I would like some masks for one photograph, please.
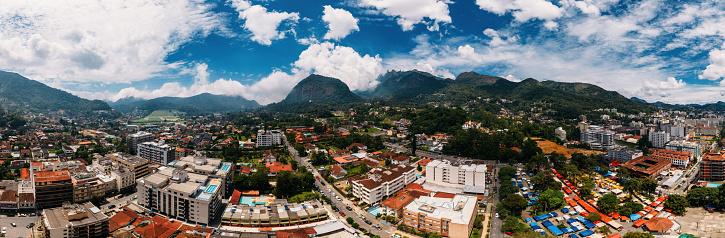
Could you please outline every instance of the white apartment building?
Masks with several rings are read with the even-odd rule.
[[[589,144],[593,148],[602,148],[609,149],[613,148],[615,144],[614,142],[615,132],[609,130],[605,130],[594,126],[590,126],[590,129],[585,130],[581,132],[581,141]]]
[[[607,152],[607,156],[611,158],[619,160],[622,163],[624,163],[634,159],[638,157],[643,156],[643,152],[642,151],[638,149],[623,148],[619,148],[617,149],[610,150]]]
[[[281,131],[277,130],[272,130],[268,131],[264,130],[259,130],[258,132],[256,146],[259,147],[269,147],[274,145],[278,145],[282,144],[282,135]]]
[[[173,161],[175,157],[174,148],[166,144],[162,140],[158,142],[145,142],[138,145],[137,154],[140,157],[149,161],[150,162],[154,162],[160,164],[165,165]]]
[[[139,143],[140,144],[146,142],[150,142],[154,140],[154,135],[148,132],[142,131],[140,131],[134,134],[129,134],[127,137],[127,146],[133,150],[133,151],[137,151]]]
[[[650,131],[649,134],[648,138],[654,147],[659,148],[664,148],[666,144],[670,141],[670,134],[666,132],[662,131],[658,131],[656,132]]]
[[[426,180],[444,183],[463,185],[482,186],[486,185],[486,174],[487,168],[485,164],[478,165],[474,164],[470,165],[460,164],[452,164],[448,161],[440,160],[435,160],[428,163],[426,167]]]
[[[437,233],[452,238],[465,238],[469,237],[473,227],[475,219],[478,213],[477,206],[477,197],[458,194],[451,198],[447,198],[427,197],[423,196],[414,200],[405,206],[402,223],[415,229],[430,232]]]
[[[695,158],[699,159],[700,157],[701,159],[700,148],[700,144],[694,141],[680,140],[676,140],[674,141],[670,141],[670,142],[666,144],[665,148],[666,150],[677,151],[688,152],[693,154]]]
[[[194,173],[208,176],[211,178],[218,178],[224,181],[221,188],[223,197],[231,196],[233,189],[233,178],[234,164],[227,162],[222,162],[222,159],[197,156],[187,156],[168,164],[168,167],[183,169]]]
[[[193,173],[183,169],[168,167],[160,167],[157,172],[138,180],[137,185],[139,193],[138,198],[138,204],[157,213],[176,219],[207,225],[217,217],[222,211],[222,192],[223,180],[216,178],[210,178],[210,176]]]
[[[555,133],[557,137],[558,138],[562,141],[566,141],[566,131],[561,127],[559,127],[555,129]]]
[[[134,171],[124,167],[120,167],[118,168],[110,171],[109,173],[111,177],[115,180],[116,184],[116,189],[119,191],[124,191],[132,188],[135,184],[135,176]]]
[[[375,204],[380,202],[399,191],[409,184],[416,180],[415,173],[415,167],[400,164],[393,166],[389,169],[372,174],[364,178],[352,181],[353,189],[353,194],[355,197],[368,204]]]

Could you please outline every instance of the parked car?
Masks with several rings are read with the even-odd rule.
[[[348,211],[352,211],[352,208],[350,206],[346,206],[346,208]]]
[[[112,209],[116,207],[116,205],[112,205],[108,206],[108,209]]]
[[[341,216],[345,217],[346,216],[342,211],[338,212],[342,215]]]
[[[495,213],[495,218],[499,218],[499,214],[497,213]]]
[[[373,225],[371,224],[373,223],[367,220],[364,221],[364,222],[369,225]]]
[[[12,222],[9,224],[14,227],[16,227],[16,223]]]

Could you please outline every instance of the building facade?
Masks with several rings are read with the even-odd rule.
[[[675,140],[677,141],[672,141],[668,143],[665,147],[665,149],[673,151],[678,151],[691,153],[693,154],[695,158],[700,158],[700,144],[694,141],[680,140]]]
[[[73,204],[66,202],[61,207],[43,210],[41,220],[45,237],[60,238],[76,238],[99,237],[109,237],[110,233],[110,219],[98,208],[89,202],[78,204]]]
[[[207,225],[217,217],[222,211],[222,192],[223,181],[217,178],[212,179],[209,176],[197,174],[181,169],[169,167],[160,167],[157,172],[138,180],[137,185],[139,193],[138,198],[138,204],[150,210],[171,218]]]
[[[140,144],[146,142],[150,142],[154,140],[154,135],[148,132],[142,131],[140,131],[134,134],[129,134],[127,137],[127,146],[134,151],[137,151],[139,143]]]
[[[98,175],[92,172],[80,172],[76,173],[73,173],[71,177],[73,184],[73,203],[81,203],[85,202],[90,201],[93,196],[100,198],[104,198],[108,194],[115,190],[116,190],[116,184],[114,180],[109,176],[103,175]],[[102,180],[101,176],[104,178]]]
[[[648,137],[649,140],[655,148],[665,148],[665,146],[670,140],[670,134],[666,132],[662,131],[660,131],[654,132],[650,131]]]
[[[147,160],[158,164],[165,165],[169,163],[174,160],[175,156],[174,148],[166,144],[162,141],[158,142],[146,142],[142,143],[138,146],[137,153],[138,156]]]
[[[725,181],[725,153],[721,151],[717,152],[711,152],[705,155],[699,165],[700,180],[709,181]]]
[[[625,163],[643,155],[642,151],[638,149],[624,148],[617,148],[619,149],[608,150],[607,155],[608,157],[619,160],[621,163]]]
[[[257,135],[257,139],[256,146],[259,147],[268,147],[282,144],[282,135],[281,131],[277,130],[259,130]]]
[[[135,178],[141,178],[149,174],[148,160],[140,157],[121,153],[117,153],[106,156],[114,162],[116,162],[120,167],[124,167],[134,172]]]
[[[187,170],[194,173],[207,176],[211,178],[217,178],[223,181],[221,189],[223,197],[228,197],[232,195],[233,189],[233,172],[235,169],[235,165],[229,162],[223,162],[221,159],[198,156],[187,156],[168,164],[167,166]]]
[[[33,172],[31,171],[31,177],[35,186],[35,203],[37,208],[41,209],[61,206],[65,202],[73,202],[73,183],[68,171],[49,171]]]
[[[135,180],[135,175],[133,171],[127,168],[123,167],[119,167],[118,169],[111,170],[109,174],[115,180],[116,186],[117,191],[122,192],[130,190],[134,188],[136,183]]]
[[[321,203],[316,200],[307,201],[300,203],[289,203],[283,200],[276,200],[274,204],[267,206],[259,204],[254,206],[250,206],[245,204],[228,204],[222,215],[222,225],[245,227],[269,227],[292,226],[327,220],[328,216],[327,212]]]
[[[612,131],[598,128],[598,127],[594,129],[592,125],[590,128],[581,132],[581,141],[589,144],[593,148],[602,148],[609,149],[613,148],[615,144],[614,139],[615,133]]]
[[[414,200],[405,207],[402,224],[418,230],[436,233],[452,238],[468,238],[473,228],[474,222],[477,215],[477,196],[456,195],[452,198],[421,197]]]
[[[404,165],[394,165],[389,169],[371,174],[364,178],[352,181],[353,189],[353,195],[362,201],[372,205],[378,203],[388,197],[393,195],[398,191],[402,190],[405,186],[415,181],[415,167]]]
[[[661,149],[650,155],[654,157],[670,160],[671,164],[676,167],[684,168],[694,159],[693,154],[689,152],[677,151],[668,150],[664,149]]]

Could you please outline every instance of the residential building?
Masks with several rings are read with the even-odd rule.
[[[390,215],[399,218],[403,216],[403,209],[411,202],[420,196],[417,197],[410,193],[417,193],[416,191],[402,190],[395,194],[395,196],[389,198],[380,203],[380,206],[382,209],[381,213],[385,215]]]
[[[441,183],[447,183],[459,185],[486,186],[486,175],[487,167],[483,164],[469,164],[471,165],[456,163],[451,164],[451,162],[446,160],[434,160],[426,165],[426,181],[433,181]]]
[[[256,146],[259,147],[268,147],[282,144],[282,135],[281,131],[277,130],[269,130],[271,131],[263,130],[259,130],[257,135],[257,139]]]
[[[699,167],[700,180],[709,181],[725,181],[725,154],[721,151],[716,152],[711,152],[706,154],[700,162]]]
[[[694,141],[682,140],[676,140],[668,143],[665,147],[665,149],[673,151],[679,151],[691,153],[693,154],[695,158],[701,158],[701,151],[700,144]]]
[[[185,169],[166,167],[160,167],[157,172],[138,180],[137,185],[139,193],[138,198],[138,204],[150,210],[171,218],[208,225],[222,212],[222,196],[224,192],[221,189],[224,183],[221,179],[195,173],[189,171]]]
[[[594,126],[590,126],[590,128],[581,132],[581,141],[589,144],[593,148],[602,148],[609,149],[613,148],[615,144],[614,141],[615,132],[608,130],[603,129]]]
[[[145,142],[138,145],[137,154],[138,156],[147,160],[161,165],[165,165],[173,161],[175,157],[174,148],[166,144],[162,140],[158,142]]]
[[[233,178],[234,164],[227,162],[223,162],[222,159],[213,158],[209,158],[201,156],[187,156],[168,164],[167,166],[184,170],[198,174],[209,176],[211,178],[216,178],[220,179],[224,182],[221,187],[222,195],[224,197],[230,197],[233,191]]]
[[[337,180],[344,178],[347,173],[348,172],[339,165],[335,164],[336,165],[333,165],[330,171],[330,175]]]
[[[61,207],[43,210],[42,214],[41,223],[44,229],[45,237],[62,238],[101,237],[109,237],[110,219],[98,208],[89,202],[78,204],[73,204],[66,202]]]
[[[676,167],[685,168],[693,159],[693,153],[681,151],[675,151],[663,149],[655,151],[651,156],[664,159],[670,160],[671,164]]]
[[[421,197],[413,201],[405,207],[402,223],[403,224],[418,230],[436,233],[452,238],[468,238],[472,230],[477,213],[477,196],[456,195],[452,198]]]
[[[68,171],[47,171],[33,172],[31,169],[31,178],[35,187],[35,203],[37,208],[41,209],[61,206],[65,202],[73,202],[73,183]]]
[[[561,127],[559,127],[555,129],[555,133],[558,139],[562,141],[566,141],[566,131]]]
[[[18,186],[18,208],[21,212],[24,211],[35,211],[36,206],[35,203],[35,189],[32,181],[28,180],[20,180]]]
[[[301,203],[288,203],[285,199],[275,200],[275,203],[268,206],[262,204],[258,204],[254,206],[250,206],[246,204],[235,204],[230,202],[224,210],[222,217],[222,225],[230,226],[251,227],[270,227],[293,226],[326,220],[328,216],[327,212],[323,206],[319,201],[315,200],[306,201]]]
[[[131,149],[133,151],[137,151],[138,147],[139,144],[146,142],[150,142],[154,140],[154,135],[148,132],[142,131],[140,131],[134,134],[129,134],[127,137],[127,147]]]
[[[115,180],[116,186],[117,191],[122,192],[127,191],[133,189],[136,183],[135,178],[135,173],[131,170],[125,167],[118,167],[118,169],[111,170],[109,174]]]
[[[658,131],[656,132],[650,131],[648,135],[649,139],[653,146],[657,148],[665,148],[665,146],[670,140],[670,134],[666,132],[662,131]]]
[[[622,165],[624,167],[630,170],[633,176],[637,177],[650,178],[655,178],[662,172],[671,169],[671,163],[668,159],[664,159],[650,156],[641,156]]]
[[[122,153],[114,153],[116,154],[107,155],[111,160],[119,165],[119,166],[124,167],[134,172],[135,179],[141,178],[149,174],[148,162],[149,161],[143,158]]]
[[[607,155],[610,158],[619,160],[622,164],[627,162],[643,155],[643,154],[642,150],[623,147],[621,148],[610,150],[608,150]]]
[[[98,198],[102,198],[106,196],[106,194],[116,190],[116,183],[111,177],[104,174],[97,174],[93,172],[78,172],[71,175],[73,186],[73,203],[80,203],[90,201],[93,196],[97,196]]]
[[[264,161],[265,162],[273,162],[277,161],[277,153],[271,150],[267,150],[263,153]]]
[[[415,173],[415,167],[404,165],[395,165],[389,169],[373,173],[365,177],[352,181],[353,189],[353,194],[355,197],[368,204],[375,204],[394,194],[416,180]]]

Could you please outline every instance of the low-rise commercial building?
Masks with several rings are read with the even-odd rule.
[[[43,210],[41,221],[45,237],[60,238],[105,237],[109,237],[109,217],[104,214],[101,210],[89,202],[81,204],[73,204],[66,202],[61,207]]]
[[[670,160],[649,156],[642,156],[637,158],[622,165],[624,167],[630,170],[633,176],[638,177],[649,178],[653,178],[657,177],[660,173],[671,168],[671,164]]]
[[[327,212],[321,203],[317,200],[313,200],[300,203],[287,203],[286,200],[276,200],[274,204],[267,206],[259,204],[254,206],[243,204],[237,205],[229,203],[223,213],[222,218],[222,225],[230,226],[253,227],[268,227],[293,226],[326,220],[328,216]]]
[[[661,149],[650,155],[657,158],[660,158],[670,160],[672,165],[677,167],[684,168],[693,160],[693,154],[689,152],[677,151],[668,150],[664,149]]]
[[[353,195],[363,202],[370,204],[375,204],[403,189],[407,185],[415,181],[415,167],[404,165],[394,165],[389,169],[371,174],[366,177],[352,181],[353,189]]]
[[[138,199],[138,204],[150,210],[172,218],[207,225],[217,217],[222,210],[222,196],[224,192],[221,189],[224,183],[221,179],[215,178],[211,178],[207,175],[196,174],[183,169],[168,167],[160,167],[157,172],[138,180],[137,187],[139,192]]]
[[[405,207],[402,223],[407,226],[419,230],[436,233],[453,238],[467,238],[471,233],[477,213],[477,196],[456,195],[452,198],[421,197],[413,201]]]

